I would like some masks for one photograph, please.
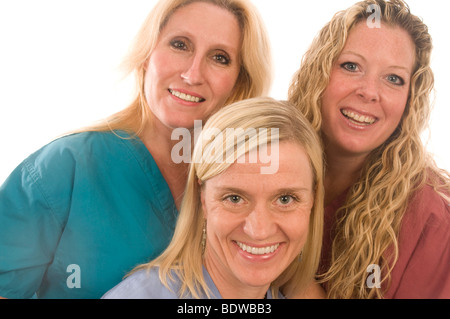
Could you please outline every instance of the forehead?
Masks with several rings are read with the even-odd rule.
[[[204,0],[188,0],[180,4],[170,11],[168,15],[164,18],[166,23],[172,15],[180,9],[193,5],[192,7],[202,10],[203,5],[209,6],[213,6],[219,9],[221,9],[229,13],[235,17],[238,22],[241,29],[244,29],[246,17],[245,19],[245,9],[241,8],[241,4],[231,3],[231,1],[220,1],[214,0],[216,1]]]
[[[168,16],[167,20],[161,27],[160,38],[167,36],[179,35],[183,35],[199,41],[203,41],[213,46],[216,45],[224,46],[229,49],[239,51],[241,43],[242,34],[237,17],[231,12],[224,8],[214,4],[202,1],[197,1],[178,8],[172,14]]]
[[[251,160],[252,157],[248,153],[241,158],[242,163],[238,161],[233,164],[222,173],[212,178],[205,183],[215,187],[241,187],[247,190],[254,189],[305,188],[312,189],[313,179],[313,173],[308,155],[303,147],[297,143],[284,141],[278,145],[278,156],[272,156],[271,160],[277,161],[278,170],[272,174],[261,174],[261,168],[275,164],[273,163],[262,162],[259,153],[261,151],[266,154],[267,150],[262,149],[251,151],[257,153],[257,162]]]
[[[167,16],[161,26],[161,32],[168,24],[172,24],[174,21],[179,23],[180,22],[187,25],[194,23],[200,24],[205,24],[205,21],[210,20],[207,18],[212,18],[216,25],[220,25],[225,23],[236,24],[240,28],[240,23],[237,16],[231,10],[213,3],[210,3],[206,1],[195,1],[176,8]]]
[[[343,52],[350,51],[369,57],[373,60],[377,58],[380,60],[390,60],[393,64],[412,69],[415,61],[415,46],[411,37],[406,30],[398,26],[392,26],[382,23],[380,28],[371,28],[364,22],[360,22],[352,28],[347,39]]]

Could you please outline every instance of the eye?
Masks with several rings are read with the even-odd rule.
[[[291,195],[281,195],[277,200],[277,202],[279,205],[286,206],[290,204],[291,204],[297,199]]]
[[[353,72],[359,71],[358,70],[358,65],[356,63],[350,62],[346,62],[340,65],[341,67],[342,68],[348,71]]]
[[[392,83],[396,85],[401,86],[405,84],[405,81],[400,77],[394,74],[392,74],[387,76],[387,80]]]
[[[242,202],[242,198],[240,196],[236,195],[230,195],[226,197],[225,196],[224,201],[226,201],[232,204],[238,204]]]
[[[213,57],[212,56],[213,60],[220,64],[225,65],[229,65],[231,61],[231,60],[227,55],[223,54],[215,54]]]
[[[170,46],[175,49],[178,50],[182,51],[186,51],[188,48],[188,47],[185,41],[178,39],[174,40],[173,39],[170,43]]]

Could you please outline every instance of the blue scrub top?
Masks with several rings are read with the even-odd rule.
[[[138,138],[132,138],[124,132],[87,132],[70,135],[56,140],[34,153],[16,168],[0,188],[0,296],[8,298],[29,298],[36,294],[38,298],[98,298],[121,281],[123,277],[137,265],[155,258],[166,248],[172,237],[178,213],[169,188],[155,162],[145,146]]]
[[[145,269],[137,271],[128,277],[119,284],[105,294],[101,299],[180,299],[179,294],[182,283],[176,272],[172,271],[171,275],[173,280],[168,279],[168,286],[163,284],[159,276],[159,267],[154,267],[149,270]],[[222,299],[221,295],[211,277],[205,267],[203,267],[203,276],[207,287],[208,287],[211,299]],[[274,299],[271,292],[271,289],[269,289],[266,296],[267,299]],[[207,295],[203,292],[199,293],[201,299],[207,299]],[[189,294],[182,299],[193,299],[192,295]],[[278,299],[284,299],[284,297],[279,291],[278,295]]]

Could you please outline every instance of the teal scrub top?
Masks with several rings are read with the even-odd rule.
[[[8,298],[98,298],[120,282],[126,274],[139,264],[147,262],[156,257],[166,248],[172,237],[178,213],[169,188],[154,160],[144,144],[137,138],[133,138],[123,132],[86,132],[71,135],[55,140],[30,156],[16,168],[0,188],[0,296]]]

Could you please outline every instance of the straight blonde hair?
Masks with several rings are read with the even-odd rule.
[[[229,140],[230,133],[226,139],[215,138],[203,143],[197,142],[192,158],[187,185],[174,235],[169,246],[158,258],[147,264],[138,266],[133,272],[143,269],[149,270],[153,267],[159,267],[160,280],[169,288],[168,281],[173,279],[174,272],[182,283],[181,289],[178,293],[180,298],[189,294],[195,298],[199,298],[206,294],[209,298],[209,292],[203,277],[202,264],[203,259],[201,246],[204,217],[200,198],[201,186],[209,179],[225,171],[239,157],[262,145],[266,145],[272,142],[274,136],[258,133],[258,138],[249,139],[244,143],[237,143],[241,138],[245,138],[246,130],[252,128],[258,132],[262,129],[278,128],[277,142],[288,140],[299,144],[304,148],[308,156],[313,174],[314,203],[311,213],[307,240],[304,246],[301,261],[296,259],[290,265],[271,285],[275,297],[279,288],[288,297],[304,291],[315,277],[320,257],[323,229],[323,166],[322,151],[318,137],[308,122],[296,108],[289,104],[269,98],[256,98],[235,103],[219,111],[209,119],[204,128],[204,132],[211,128],[217,129],[224,133],[227,128],[241,129],[241,134]],[[211,148],[223,151],[206,161],[202,159],[205,149]],[[233,154],[233,160],[221,161],[225,154]],[[202,141],[202,134],[197,141]]]
[[[133,102],[125,109],[116,113],[94,125],[83,128],[77,131],[109,131],[122,130],[137,136],[141,134],[152,115],[147,103],[144,90],[145,66],[157,43],[159,35],[175,11],[194,2],[207,2],[218,6],[232,13],[238,20],[242,34],[242,45],[240,53],[241,68],[233,90],[225,105],[244,99],[255,97],[267,94],[272,83],[272,61],[270,44],[264,23],[256,8],[249,0],[160,0],[149,14],[138,32],[130,49],[122,64],[125,74],[134,74],[136,87]]]

